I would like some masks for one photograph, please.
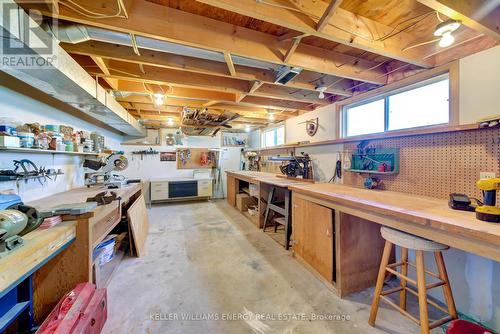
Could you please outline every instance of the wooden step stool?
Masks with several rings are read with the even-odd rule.
[[[448,246],[425,239],[386,227],[382,227],[381,230],[382,237],[386,240],[379,271],[370,313],[369,324],[374,327],[380,300],[381,299],[396,309],[419,325],[420,325],[422,334],[428,334],[430,330],[443,324],[453,319],[457,319],[457,313],[443,258],[441,251],[449,248]],[[447,304],[447,310],[433,301],[427,299],[427,290],[438,287],[442,287],[444,296]],[[418,297],[420,318],[418,319],[406,311],[406,301],[407,291]],[[424,264],[424,252],[429,251],[434,252],[435,259],[439,273],[437,274],[426,270]],[[387,272],[396,275],[401,281],[400,286],[398,287],[382,291],[384,280]],[[428,311],[428,303],[440,310],[449,315],[441,319],[429,324]],[[393,245],[401,246],[401,261],[392,264],[388,264]],[[416,267],[417,275],[417,281],[407,277],[408,265]],[[416,265],[408,261],[408,249],[415,250],[416,254]],[[399,306],[386,296],[396,292],[400,293],[400,298]],[[426,285],[425,274],[438,278],[439,282]],[[408,282],[417,287],[417,291],[407,286]],[[401,272],[396,271],[396,267],[401,267]]]

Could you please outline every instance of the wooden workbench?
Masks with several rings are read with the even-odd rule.
[[[133,184],[119,189],[111,189],[122,199],[103,206],[99,206],[90,213],[76,216],[63,216],[63,220],[72,220],[76,222],[76,240],[70,245],[66,251],[56,256],[43,267],[34,274],[34,298],[35,320],[39,322],[43,319],[57,303],[63,295],[75,287],[78,282],[93,282],[93,260],[92,255],[94,247],[102,241],[120,221],[122,216],[122,209],[131,205],[140,195],[142,191],[142,184]],[[93,197],[106,189],[99,187],[82,187],[43,198],[26,204],[39,208],[42,210],[59,205],[85,202],[88,197]]]
[[[368,190],[334,184],[323,184],[294,185],[289,187],[293,193],[293,240],[300,243],[295,250],[300,253],[302,248],[309,248],[302,253],[310,254],[312,250],[316,252],[313,256],[305,260],[326,278],[331,278],[340,296],[361,290],[374,284],[377,274],[383,243],[379,231],[380,225],[384,225],[448,245],[452,247],[495,260],[500,262],[500,224],[488,223],[476,219],[473,212],[456,211],[448,208],[447,202],[443,200],[394,192]],[[314,241],[305,245],[299,241],[303,235],[297,235],[303,227],[309,230],[320,229]],[[334,252],[332,275],[328,276],[328,269],[324,270],[324,266],[331,265],[330,259],[324,257],[324,249],[329,246],[327,241],[323,242],[317,239],[331,240]],[[331,228],[319,223],[332,219]]]
[[[31,296],[32,290],[32,275],[58,254],[65,251],[68,246],[75,240],[76,234],[76,222],[65,222],[47,229],[37,229],[23,236],[23,244],[0,259],[0,297],[5,303],[2,308],[2,313],[3,317],[0,320],[0,327],[2,330],[8,326],[17,318],[18,321],[22,321],[21,327],[28,330],[32,328],[31,317],[33,314],[33,305]]]
[[[227,201],[232,206],[236,206],[236,195],[242,191],[242,184],[248,183],[256,185],[259,189],[258,206],[259,213],[257,218],[251,220],[257,227],[261,228],[263,227],[264,217],[269,190],[271,186],[287,190],[290,186],[303,184],[306,182],[282,177],[278,177],[278,174],[265,172],[247,171],[227,171]]]

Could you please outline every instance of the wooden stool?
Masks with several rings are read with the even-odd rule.
[[[374,327],[380,300],[381,299],[396,309],[419,325],[420,325],[422,334],[427,334],[430,330],[443,324],[453,319],[457,319],[457,313],[443,258],[441,251],[449,248],[448,246],[399,231],[385,227],[381,227],[381,231],[382,237],[386,240],[379,271],[370,313],[369,324]],[[418,297],[420,318],[418,319],[406,311],[406,293],[409,292]],[[444,296],[447,304],[447,310],[433,301],[427,299],[427,290],[438,287],[442,287]],[[437,274],[426,270],[424,264],[424,252],[429,251],[434,252],[435,259],[439,273]],[[398,287],[382,291],[384,280],[387,272],[396,275],[401,281],[400,286]],[[428,311],[428,304],[430,304],[438,309],[450,315],[429,324]],[[401,261],[392,264],[388,264],[392,249],[393,244],[401,247]],[[417,281],[407,277],[408,265],[416,267],[417,275]],[[416,265],[412,263],[408,262],[408,249],[416,250]],[[395,292],[400,292],[399,306],[386,296]],[[426,285],[425,274],[432,276],[440,280],[439,282]],[[417,291],[408,287],[407,282],[417,287]],[[401,267],[401,272],[396,271],[396,267]]]
[[[274,202],[274,196],[276,192],[276,187],[272,187],[269,193],[268,197],[267,204],[263,226],[263,231],[265,232],[271,213],[274,219],[274,213],[277,213],[283,216],[285,224],[283,224],[285,227],[285,249],[288,250],[290,242],[292,229],[291,214],[291,192],[287,188],[285,191],[285,197],[284,202]],[[275,222],[275,233],[277,228],[276,221]]]

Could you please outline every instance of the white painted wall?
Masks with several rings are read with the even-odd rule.
[[[461,59],[459,64],[460,72],[459,78],[460,104],[460,123],[465,124],[477,122],[481,118],[500,115],[500,46],[495,47]]]
[[[285,144],[291,144],[304,141],[315,142],[330,140],[335,139],[337,126],[335,123],[335,105],[329,105],[290,119],[286,120],[285,125],[285,137],[286,135]],[[310,119],[315,119],[317,116],[319,119],[319,127],[317,133],[312,137],[307,134],[305,122]]]
[[[161,162],[159,155],[144,155],[142,161],[140,155],[132,155],[131,152],[149,149],[149,146],[139,145],[123,145],[122,149],[129,161],[129,167],[121,173],[128,178],[137,178],[145,180],[149,179],[160,178],[192,177],[193,173],[193,169],[177,169],[177,162]],[[178,148],[182,147],[199,148],[221,148],[221,142],[220,133],[214,137],[206,136],[191,136],[183,138],[183,145],[166,146],[166,137],[167,133],[175,133],[175,130],[163,130],[161,137],[161,146],[152,146],[153,149],[162,152],[169,152],[174,151]],[[149,137],[154,137],[152,131],[148,131]]]
[[[48,168],[62,169],[65,175],[59,176],[55,182],[49,180],[46,184],[42,185],[35,180],[31,180],[26,183],[20,183],[18,190],[15,182],[0,182],[0,191],[4,190],[13,189],[22,197],[23,201],[28,202],[36,199],[84,185],[84,177],[82,165],[83,161],[82,157],[77,156],[42,154],[0,153],[0,169],[13,169],[13,159],[30,159],[38,165]],[[62,124],[71,126],[78,130],[93,131],[97,131],[106,137],[106,146],[115,149],[119,149],[122,140],[122,136],[110,131],[103,129],[41,102],[0,85],[0,117],[9,117],[17,119],[24,123],[38,122],[42,124]]]

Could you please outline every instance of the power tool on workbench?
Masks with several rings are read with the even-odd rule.
[[[490,178],[486,179],[480,179],[476,184],[479,189],[483,191],[483,205],[477,206],[475,210],[477,219],[485,221],[490,222],[500,223],[500,208],[496,206],[496,193],[499,188],[500,190],[500,178]]]

